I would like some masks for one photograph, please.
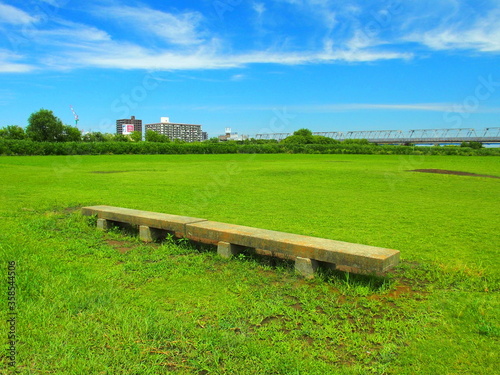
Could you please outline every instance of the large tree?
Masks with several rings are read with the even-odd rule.
[[[303,128],[296,131],[290,136],[286,138],[282,141],[283,143],[294,144],[313,144],[314,142],[314,138],[311,131],[308,129]]]
[[[296,136],[302,136],[309,137],[313,135],[311,130],[310,130],[306,128],[302,128],[294,132],[293,135]]]
[[[28,125],[26,129],[26,132],[31,139],[35,141],[42,141],[55,142],[60,140],[63,138],[64,130],[64,126],[61,120],[54,115],[52,111],[44,109],[41,109],[37,112],[32,113],[28,120]]]

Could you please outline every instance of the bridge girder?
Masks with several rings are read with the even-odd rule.
[[[500,127],[491,127],[478,130],[471,128],[455,128],[433,129],[388,130],[374,130],[352,131],[342,132],[338,131],[320,132],[313,132],[313,135],[319,135],[335,139],[340,141],[348,139],[366,139],[371,142],[376,143],[409,143],[414,142],[445,143],[449,143],[477,141],[485,143],[489,142],[496,143],[500,143]],[[274,139],[280,141],[293,134],[289,133],[267,133],[265,134],[256,134],[255,139]]]

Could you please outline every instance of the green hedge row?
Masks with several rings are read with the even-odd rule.
[[[0,139],[0,155],[92,155],[115,154],[223,154],[246,153],[264,153],[268,154],[277,153],[331,154],[364,154],[429,155],[500,156],[500,148],[489,148],[475,149],[467,147],[455,147],[451,146],[439,147],[424,147],[356,144],[337,143],[333,144],[290,144],[278,143],[256,144],[216,143],[186,143],[182,144],[170,143],[142,142],[36,142],[29,140],[16,140]]]

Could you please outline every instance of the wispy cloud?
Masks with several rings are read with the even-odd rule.
[[[23,56],[13,53],[9,51],[0,49],[0,73],[23,73],[30,72],[36,69],[34,66],[21,62],[24,58]]]
[[[0,3],[0,26],[14,25],[7,35],[27,38],[22,25],[37,25],[30,30],[27,47],[18,46],[19,50],[3,45],[4,50],[0,56],[0,72],[28,72],[34,69],[74,69],[84,67],[120,69],[189,70],[227,69],[256,64],[294,65],[307,64],[330,64],[340,62],[354,62],[358,63],[400,59],[405,60],[415,58],[424,48],[428,50],[471,50],[477,53],[500,53],[500,4],[494,1],[488,2],[489,6],[468,16],[467,9],[460,6],[460,2],[449,0],[437,0],[436,12],[429,15],[428,8],[416,3],[404,3],[399,7],[391,7],[385,3],[367,5],[359,0],[351,0],[349,4],[328,0],[277,0],[267,3],[256,1],[250,3],[251,11],[261,20],[277,11],[283,12],[281,21],[268,25],[258,44],[243,44],[239,40],[240,35],[226,35],[208,21],[205,15],[197,11],[163,11],[142,5],[109,5],[89,6],[86,22],[73,22],[64,17],[62,8],[67,1],[44,0],[48,4],[59,7],[58,12],[40,21],[42,15],[30,14],[18,8]],[[304,32],[290,35],[289,14],[303,28]],[[257,35],[263,24],[249,22],[248,27],[254,27]],[[272,36],[280,36],[280,43]]]
[[[50,5],[54,7],[61,7],[66,5],[70,0],[41,0],[41,1]]]
[[[0,3],[0,23],[10,24],[15,25],[23,25],[33,23],[37,21],[37,19],[29,14],[19,9],[9,5]]]
[[[368,111],[403,111],[422,112],[461,113],[470,112],[462,105],[455,103],[344,103],[342,104],[331,104],[300,106],[292,106],[290,108],[296,111],[313,112],[324,112],[328,113],[337,112]],[[500,107],[488,107],[484,106],[475,110],[478,113],[500,113]]]
[[[264,21],[265,17],[264,16],[267,10],[265,4],[260,2],[255,2],[252,4],[252,8],[255,13],[255,24],[256,32],[261,35],[267,34],[266,33],[266,31],[264,27]]]
[[[500,8],[484,16],[474,17],[466,23],[462,21],[457,21],[449,23],[421,33],[413,32],[405,38],[410,41],[420,43],[436,50],[469,49],[484,52],[500,52]]]
[[[464,108],[455,103],[362,103],[344,103],[340,104],[327,104],[309,105],[255,106],[204,106],[190,107],[191,110],[224,111],[233,110],[231,111],[239,110],[270,111],[280,106],[294,112],[321,113],[355,112],[360,111],[388,111],[431,112],[438,112],[445,113],[452,112],[456,113],[461,112],[467,112]],[[500,107],[483,107],[474,111],[478,113],[500,113]]]
[[[158,36],[168,43],[179,45],[190,45],[202,43],[203,41],[202,33],[198,30],[203,17],[199,12],[185,12],[177,14],[170,13],[152,9],[148,7],[116,6],[111,7],[101,7],[97,9],[97,13],[109,19],[113,19],[121,24],[125,24],[127,28],[135,28],[139,31]]]
[[[320,112],[338,112],[347,111],[370,110],[401,111],[420,111],[443,112],[451,111],[450,110],[455,107],[453,103],[418,103],[396,104],[388,103],[390,104],[376,103],[345,103],[341,104],[330,104],[322,105],[300,106],[293,108],[297,110]]]
[[[244,74],[234,74],[236,75],[232,75],[230,79],[232,80],[230,81],[241,81],[245,79],[246,79],[246,75]]]
[[[63,45],[72,48],[84,48],[89,43],[101,44],[112,40],[111,36],[106,32],[95,27],[79,23],[63,20],[58,20],[58,27],[49,29],[39,29],[34,32],[34,38],[36,38],[38,42],[49,45]]]
[[[263,3],[259,3],[257,2],[252,5],[253,10],[256,12],[259,17],[263,17],[262,16],[266,10],[265,4]]]

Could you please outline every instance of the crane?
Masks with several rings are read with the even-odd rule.
[[[79,118],[74,109],[71,104],[70,107],[70,108],[74,116],[75,120],[75,126],[79,125],[78,124]]]

